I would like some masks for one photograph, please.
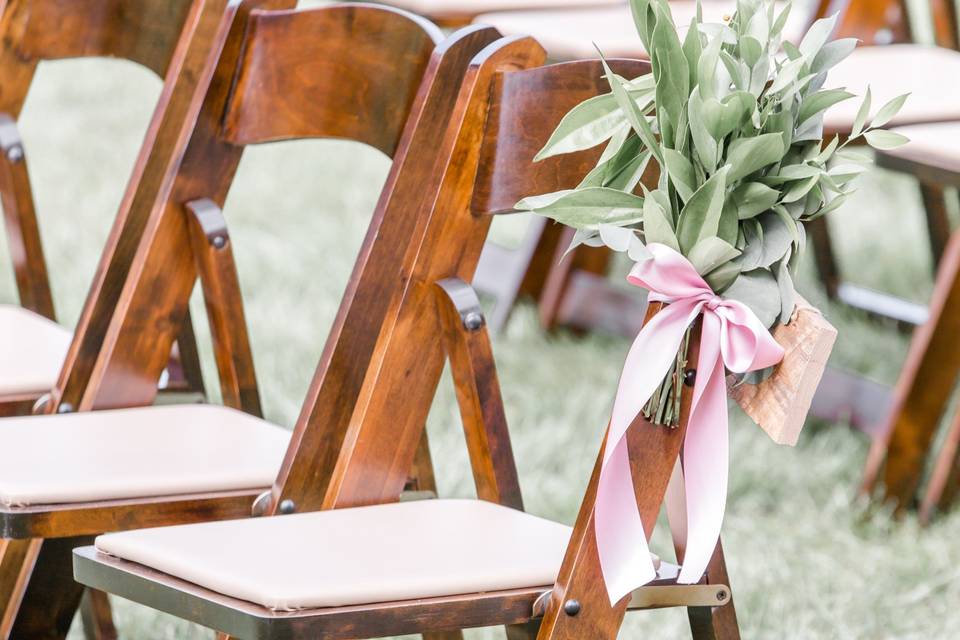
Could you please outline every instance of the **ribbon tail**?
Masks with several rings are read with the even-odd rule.
[[[686,548],[687,529],[686,499],[682,465],[679,456],[667,487],[665,498],[666,512],[675,548],[678,549],[678,559],[682,559],[682,550]]]
[[[623,438],[615,446],[607,463],[601,471],[594,510],[594,525],[600,563],[610,602],[612,607],[636,588],[653,580],[656,576],[656,570],[650,555],[645,531],[637,506],[629,459],[627,440]]]
[[[700,581],[712,557],[718,541],[725,509],[728,479],[729,452],[727,394],[724,377],[725,370],[719,347],[719,319],[705,313],[698,365],[698,372],[683,453],[683,466],[687,507],[687,537],[683,563],[678,580],[680,584],[693,584]]]

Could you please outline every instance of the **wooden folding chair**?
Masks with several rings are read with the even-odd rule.
[[[21,306],[0,305],[0,416],[28,414],[40,398],[54,389],[70,347],[72,333],[55,322],[55,311],[27,169],[27,156],[16,124],[39,62],[67,58],[107,56],[129,59],[165,78],[164,89],[121,210],[121,217],[138,215],[129,211],[138,184],[144,177],[145,163],[164,120],[175,121],[180,111],[173,101],[175,91],[182,96],[191,80],[179,77],[188,46],[209,47],[214,34],[197,32],[196,21],[202,4],[194,0],[131,2],[124,0],[15,0],[4,4],[0,18],[0,169],[0,197]],[[186,322],[168,369],[169,379],[163,386],[170,391],[203,393],[202,378],[191,324]]]
[[[574,185],[597,159],[593,152],[535,163],[531,160],[568,108],[604,90],[602,67],[594,60],[536,68],[545,54],[531,39],[506,39],[487,48],[472,63],[455,110],[457,116],[442,144],[446,156],[443,189],[408,244],[400,279],[392,272],[366,272],[340,310],[346,316],[362,305],[356,296],[369,289],[392,299],[356,404],[344,420],[325,420],[331,410],[317,402],[337,380],[329,360],[323,361],[294,438],[302,442],[337,441],[343,444],[336,458],[319,460],[308,447],[293,448],[273,493],[273,511],[323,511],[263,519],[148,530],[99,538],[99,550],[89,546],[75,552],[75,575],[81,582],[242,638],[365,638],[480,626],[507,625],[509,638],[614,639],[627,609],[687,605],[695,638],[739,638],[720,547],[702,585],[677,586],[675,566],[662,562],[658,579],[611,606],[601,578],[592,519],[599,463],[573,530],[520,512],[520,500],[488,339],[476,297],[469,285],[493,213],[509,212],[521,196]],[[446,353],[450,360],[480,500],[385,504],[398,499],[443,368]],[[644,522],[654,523],[685,434],[685,417],[677,430],[637,424],[629,448],[638,479],[637,496]],[[617,60],[612,67],[628,78],[650,71],[646,62]]]
[[[960,372],[960,355],[955,337],[960,327],[960,302],[958,284],[960,277],[960,239],[955,232],[942,250],[936,284],[929,308],[929,320],[915,331],[908,356],[894,392],[894,403],[869,454],[862,491],[894,502],[901,512],[918,501],[921,522],[928,522],[936,512],[950,507],[955,499],[960,479],[960,460],[957,449],[960,441],[960,417],[954,416],[939,452],[933,453],[935,436]],[[877,153],[877,164],[887,169],[907,173],[918,179],[928,211],[928,218],[942,220],[941,234],[948,234],[944,197],[950,190],[960,188],[960,123],[938,123],[903,127],[895,130],[909,137],[911,141],[900,149]],[[926,473],[931,454],[936,458],[928,479]]]
[[[251,12],[251,6],[227,1],[201,18],[202,28],[215,32],[218,44],[193,71],[201,89],[191,102],[191,117],[177,130],[176,151],[162,178],[162,197],[139,224],[122,226],[112,248],[136,246],[129,278],[109,284],[119,301],[107,323],[97,317],[90,325],[104,326],[98,346],[94,330],[78,333],[79,350],[97,353],[87,384],[77,386],[79,413],[13,418],[4,423],[0,470],[0,532],[6,543],[0,562],[0,638],[63,637],[81,592],[70,578],[69,549],[92,534],[127,528],[249,516],[256,500],[274,480],[290,436],[279,427],[233,409],[257,414],[259,405],[230,240],[220,209],[246,144],[300,137],[346,137],[366,142],[395,159],[370,232],[376,237],[380,220],[395,209],[411,221],[432,193],[424,179],[437,161],[431,141],[443,133],[463,72],[473,55],[497,36],[491,29],[471,28],[437,46],[443,36],[432,24],[396,10],[351,4],[301,11]],[[190,293],[199,274],[204,291],[224,399],[230,408],[197,405],[151,408],[166,357],[185,318]],[[360,323],[345,330],[361,332],[354,349],[373,339]],[[349,405],[349,379],[339,389],[338,402]],[[371,300],[366,312],[373,317],[386,300]],[[130,331],[129,324],[149,320],[152,329]],[[93,413],[86,410],[135,406],[139,408]],[[349,364],[361,366],[358,351]],[[314,450],[320,457],[327,443]]]

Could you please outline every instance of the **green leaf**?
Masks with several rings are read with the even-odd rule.
[[[892,131],[882,130],[872,130],[866,132],[864,135],[868,144],[873,148],[883,150],[893,149],[909,142],[909,138],[901,134]]]
[[[854,97],[854,94],[841,89],[820,90],[805,98],[801,104],[800,110],[797,118],[797,122],[801,123],[801,127],[805,123],[812,117],[823,112],[827,109],[840,102],[848,99]]]
[[[717,235],[723,206],[726,182],[729,168],[723,167],[697,190],[681,211],[677,228],[677,234],[681,250],[686,253],[701,239]]]
[[[739,276],[741,272],[741,268],[735,259],[723,264],[706,275],[704,279],[716,294],[723,294],[728,288]]]
[[[679,252],[680,247],[669,216],[656,198],[648,194],[645,199],[643,212],[644,218],[643,223],[644,237],[647,243],[658,243],[666,245]]]
[[[712,98],[704,99],[702,109],[704,125],[714,140],[720,140],[733,131],[737,130],[747,122],[756,107],[755,97],[747,91],[737,91],[725,97],[722,102]]]
[[[741,138],[736,140],[730,145],[726,160],[726,164],[730,166],[729,182],[733,182],[778,161],[783,157],[784,149],[782,136],[778,133],[769,133],[750,138]]]
[[[897,97],[884,104],[871,121],[871,127],[876,128],[881,127],[890,121],[900,110],[910,94],[908,93]]]
[[[778,263],[776,270],[776,276],[780,297],[781,308],[779,320],[781,324],[787,324],[790,320],[794,312],[796,294],[792,278],[789,269],[789,258],[785,258]]]
[[[538,161],[554,156],[591,148],[611,138],[626,122],[626,118],[615,97],[610,93],[591,98],[579,104],[564,116],[550,138],[533,160]]]
[[[802,58],[798,58],[790,61],[783,65],[776,74],[770,86],[767,91],[768,94],[776,94],[785,89],[797,81],[806,61]],[[784,48],[786,48],[787,43],[784,43]]]
[[[850,138],[858,137],[863,130],[864,125],[871,109],[871,101],[872,99],[870,87],[868,85],[866,93],[855,117],[851,131]]]
[[[669,148],[664,148],[663,153],[667,171],[672,182],[677,190],[677,193],[684,202],[689,201],[697,185],[696,178],[692,164],[684,155],[679,152]]]
[[[777,37],[782,33],[790,14],[792,7],[792,2],[787,2],[785,7],[776,18],[771,29],[771,36]],[[778,3],[770,3],[771,10]]]
[[[704,238],[696,243],[687,256],[700,275],[705,275],[727,262],[734,259],[740,255],[740,251],[720,238],[714,236]]]
[[[818,173],[817,175],[793,183],[782,196],[781,202],[786,203],[793,203],[805,197],[817,184],[822,174]]]
[[[645,116],[624,86],[622,78],[613,73],[605,60],[600,58],[605,70],[605,76],[620,107],[628,121],[645,145],[653,154],[662,167],[663,160],[659,145],[650,125]]]
[[[791,230],[784,219],[776,213],[772,212],[759,217],[762,230],[763,249],[759,267],[769,267],[784,257],[789,250],[794,241],[795,230]],[[794,225],[791,218],[791,225]],[[786,218],[790,218],[789,213]]]
[[[740,53],[743,61],[750,67],[756,65],[763,53],[763,46],[759,40],[749,35],[744,35],[740,41]]]
[[[673,128],[665,125],[668,119],[663,117],[666,113],[668,117],[679,113],[686,105],[690,92],[689,66],[685,57],[676,29],[668,17],[669,10],[657,5],[657,23],[652,32],[650,53],[653,73],[656,80],[656,99],[658,119],[661,124],[661,134],[667,146],[673,146]]]
[[[718,161],[718,143],[711,136],[703,120],[703,104],[699,87],[692,92],[688,105],[688,111],[690,132],[699,161],[707,172],[711,172],[716,168]]]
[[[830,37],[835,27],[840,14],[835,12],[832,16],[818,20],[811,26],[802,40],[798,48],[800,52],[809,60],[813,60],[817,55]]]
[[[597,227],[601,224],[614,224],[619,226],[636,223],[642,220],[644,198],[618,190],[599,187],[590,188],[559,192],[525,198],[516,205],[517,210],[534,212],[575,228]]]
[[[765,327],[770,327],[777,321],[782,309],[778,284],[772,273],[766,269],[758,269],[751,271],[743,272],[724,292],[724,297],[741,302],[751,309],[757,316]]]
[[[810,69],[812,73],[821,73],[827,71],[848,57],[855,49],[859,41],[855,38],[844,38],[829,42],[824,45],[811,64]]]
[[[780,195],[779,191],[758,182],[747,182],[738,186],[727,196],[728,202],[732,202],[736,209],[738,216],[740,220],[751,218],[770,209],[778,200]]]
[[[717,74],[722,41],[718,36],[708,42],[707,46],[703,50],[700,57],[697,69],[699,91],[703,99],[717,97]]]
[[[654,13],[650,9],[650,4],[649,0],[630,0],[631,11],[637,32],[646,51],[650,51],[650,29],[649,22]]]
[[[702,53],[702,44],[696,18],[692,18],[686,35],[683,44],[683,52],[689,68],[689,87],[695,87],[698,81],[698,68],[700,57]]]

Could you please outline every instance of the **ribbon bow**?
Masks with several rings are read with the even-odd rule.
[[[693,584],[701,580],[718,540],[725,507],[728,467],[728,422],[725,368],[740,374],[772,366],[782,360],[783,350],[754,313],[743,303],[718,297],[685,257],[663,244],[648,245],[653,257],[635,265],[627,280],[650,291],[649,301],[669,303],[643,327],[627,355],[614,404],[600,476],[595,508],[595,528],[601,567],[611,604],[656,578],[636,500],[629,461],[626,435],[630,426],[674,364],[686,330],[701,313],[703,317],[696,377],[683,450],[683,466],[686,499],[685,514],[686,541],[685,556],[678,583]]]

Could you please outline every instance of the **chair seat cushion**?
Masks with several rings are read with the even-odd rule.
[[[390,0],[390,5],[429,17],[459,15],[469,16],[488,12],[518,10],[541,10],[562,7],[580,7],[624,4],[623,0]]]
[[[913,125],[894,128],[895,131],[904,135],[910,139],[908,143],[895,149],[882,152],[887,155],[903,158],[920,164],[956,174],[960,178],[960,121],[953,122]]]
[[[487,13],[476,17],[475,22],[491,25],[507,36],[532,35],[546,50],[551,58],[561,60],[598,58],[597,47],[607,57],[647,58],[647,55],[637,34],[629,7],[625,3],[618,6],[603,7],[558,9],[549,11],[508,11]],[[671,0],[670,5],[676,23],[683,37],[696,11],[696,0]],[[719,0],[702,2],[705,22],[720,22],[735,10],[735,2]],[[787,37],[792,39],[806,22],[801,11],[794,9],[786,29]]]
[[[95,545],[99,551],[146,566],[213,591],[279,611],[379,603],[549,585],[554,582],[562,562],[571,531],[569,527],[502,506],[476,500],[427,500],[293,515],[149,529],[99,536]]]
[[[58,324],[29,310],[13,305],[0,305],[0,396],[37,393],[38,395],[50,391],[55,385],[72,339],[72,333]]]
[[[960,52],[931,46],[908,44],[861,47],[830,71],[826,87],[843,87],[858,96],[865,96],[867,85],[871,88],[873,113],[888,101],[906,92],[911,94],[897,116],[891,121],[891,125],[939,122],[960,119],[960,83],[946,80],[960,77]],[[843,133],[850,130],[861,102],[860,97],[838,103],[826,113],[824,121],[826,131]]]
[[[269,488],[281,466],[289,439],[288,430],[238,411],[213,405],[177,405],[55,415],[7,418],[0,422],[0,506],[15,507],[178,495],[207,492]]]

